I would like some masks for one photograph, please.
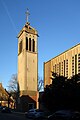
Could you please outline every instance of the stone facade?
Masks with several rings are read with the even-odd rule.
[[[37,41],[38,35],[38,34],[36,30],[29,25],[31,24],[27,22],[19,33],[18,36],[18,80],[20,95],[19,93],[20,97],[19,95],[20,98],[25,98],[22,96],[27,96],[25,97],[26,101],[26,104],[28,104],[28,105],[25,105],[29,107],[29,105],[29,103],[31,107],[31,104],[30,99],[27,99],[28,96],[36,102],[36,104],[35,106],[33,101],[32,103],[32,107],[37,107],[37,102],[38,100],[37,95],[38,91],[37,93],[38,88],[37,90],[38,78],[38,50],[37,45],[38,39]],[[20,99],[20,105],[21,103],[22,99],[21,101]]]
[[[72,77],[72,76],[77,74],[80,73],[80,44],[78,44],[73,47],[67,50],[59,55],[44,63],[44,86],[51,84],[52,80],[51,81],[52,73],[52,72],[57,73],[59,75],[60,75],[64,76],[68,78]]]

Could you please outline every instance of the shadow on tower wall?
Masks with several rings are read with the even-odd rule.
[[[18,87],[16,101],[16,111],[24,112],[29,110],[30,109],[38,107],[37,106],[37,92],[35,91],[33,91],[29,93],[29,91],[27,94],[27,91],[23,91],[21,96],[19,85],[20,84],[17,84]]]
[[[24,112],[30,110],[28,109],[36,108],[36,101],[32,99],[29,95],[22,95],[22,96],[18,98],[17,110],[21,112]]]

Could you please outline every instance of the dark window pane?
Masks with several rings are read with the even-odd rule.
[[[19,44],[19,53],[23,52],[22,51],[22,40]]]
[[[28,50],[28,38],[26,36],[26,50]]]
[[[33,52],[35,52],[35,42],[33,38]]]
[[[75,55],[75,74],[77,74],[77,55]]]
[[[29,51],[31,51],[31,38],[29,38]]]

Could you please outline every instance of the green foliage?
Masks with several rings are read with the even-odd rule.
[[[67,79],[67,78],[63,76],[59,76],[56,74],[52,73],[53,77],[52,75],[52,84],[46,86],[44,90],[44,95],[43,93],[42,101],[47,108],[52,111],[56,109],[64,108],[75,109],[80,109],[80,103],[79,105],[80,97],[80,76],[79,74],[74,76],[70,79]]]

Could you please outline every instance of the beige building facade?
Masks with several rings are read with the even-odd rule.
[[[33,99],[33,101],[37,102],[38,100],[37,95],[38,91],[37,93],[38,89],[37,88],[38,84],[37,86],[38,82],[38,47],[37,49],[38,43],[38,34],[37,30],[32,27],[31,27],[29,22],[27,22],[19,33],[18,36],[18,80],[20,95],[20,97],[24,96],[28,96],[29,98],[27,99],[26,100],[28,105],[25,105],[29,107],[29,104],[31,108],[34,107],[34,103],[32,101]],[[30,97],[32,100],[30,102],[29,99]]]
[[[72,76],[77,74],[80,73],[80,43],[78,44],[62,53],[59,55],[44,63],[44,86],[48,85],[52,83],[51,76],[52,78],[52,72],[57,73],[59,75],[64,76],[68,78],[72,77]]]

